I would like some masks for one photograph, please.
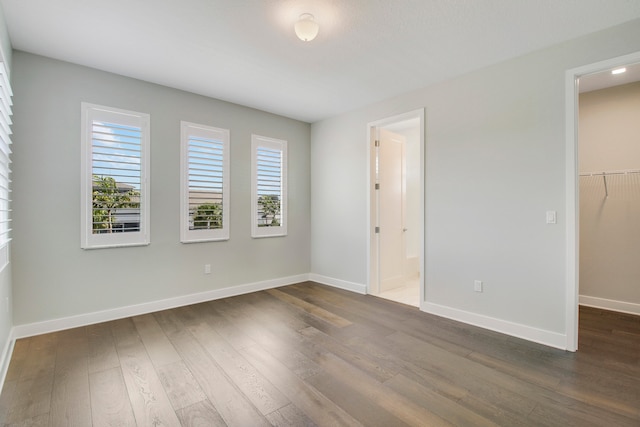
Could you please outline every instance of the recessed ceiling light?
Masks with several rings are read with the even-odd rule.
[[[618,68],[611,71],[611,74],[616,75],[616,74],[620,74],[626,72],[626,68],[624,67],[620,68]]]

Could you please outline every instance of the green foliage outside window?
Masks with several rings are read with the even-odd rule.
[[[93,175],[93,190],[92,194],[93,216],[93,233],[113,233],[115,223],[117,218],[116,213],[117,209],[136,208],[140,208],[139,200],[140,192],[133,189],[128,189],[118,185],[117,181],[113,177]]]
[[[281,208],[280,203],[279,197],[276,195],[263,195],[258,198],[258,208],[259,212],[262,212],[262,217],[266,222],[258,225],[262,227],[269,226],[281,226],[277,217],[280,213]],[[269,217],[271,219],[269,222]]]
[[[213,203],[209,204],[202,204],[197,207],[193,214],[193,224],[194,229],[217,229],[222,228],[222,207],[220,203]]]

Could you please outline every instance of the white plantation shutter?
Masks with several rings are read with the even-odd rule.
[[[11,238],[10,192],[11,194],[10,166],[11,162],[10,158],[11,152],[10,146],[12,142],[10,138],[11,132],[12,99],[13,94],[10,86],[9,79],[4,63],[0,63],[0,269],[4,268],[8,262],[8,244]]]
[[[287,190],[286,171],[287,141],[253,135],[252,140],[252,237],[283,236],[287,234]]]
[[[141,158],[142,131],[141,127],[127,126],[95,120],[92,123],[92,165],[93,187],[93,234],[109,232],[131,232],[140,231],[140,212],[139,193],[141,174],[140,158]],[[111,222],[99,215],[94,214],[115,202],[111,201],[100,202],[105,198],[110,199],[110,188],[103,189],[99,184],[103,182],[109,183],[109,179],[115,186],[115,190],[125,200],[121,202],[124,206],[115,211],[116,219]]]
[[[181,243],[224,240],[229,239],[229,154],[230,130],[217,128],[182,121],[181,126]]]
[[[145,114],[82,103],[83,126],[82,137],[83,202],[82,248],[139,245],[148,244],[148,188],[146,176],[147,170],[149,138],[149,116]]]

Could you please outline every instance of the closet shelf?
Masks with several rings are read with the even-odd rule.
[[[630,169],[626,170],[605,171],[595,172],[587,172],[579,174],[580,177],[593,177],[602,176],[603,180],[605,193],[605,197],[609,196],[607,181],[607,176],[624,175],[636,174],[640,174],[640,169]]]

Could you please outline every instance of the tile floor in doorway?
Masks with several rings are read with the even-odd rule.
[[[376,296],[387,299],[408,305],[419,307],[420,294],[419,285],[419,281],[416,277],[416,279],[408,281],[402,286],[382,292]]]

